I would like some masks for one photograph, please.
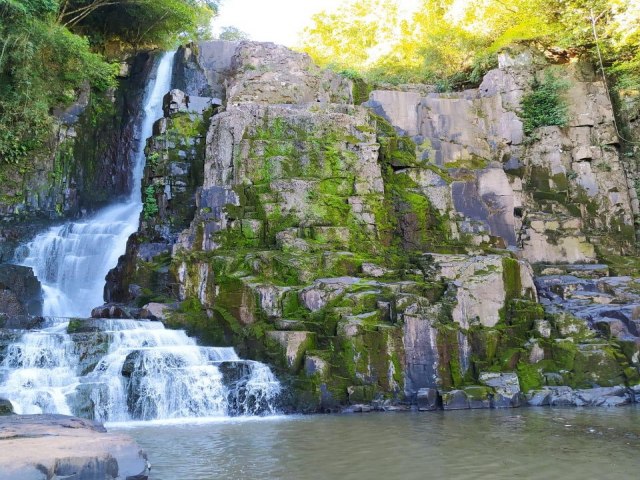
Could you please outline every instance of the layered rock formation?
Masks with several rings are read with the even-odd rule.
[[[292,395],[290,407],[304,410],[383,407],[414,402],[420,409],[519,406],[542,388],[563,385],[573,389],[630,386],[638,381],[638,337],[630,320],[624,324],[628,338],[606,336],[581,316],[539,304],[532,265],[585,263],[604,257],[624,269],[634,262],[619,255],[632,252],[635,244],[633,221],[635,201],[618,155],[611,106],[589,67],[581,63],[553,67],[571,83],[567,98],[571,120],[566,127],[543,127],[527,138],[518,115],[520,98],[530,89],[531,79],[551,67],[527,53],[501,56],[501,68],[488,73],[479,89],[447,94],[375,90],[365,106],[354,105],[351,82],[314,66],[308,57],[271,44],[210,42],[180,49],[174,72],[176,90],[167,97],[166,119],[160,120],[150,143],[143,187],[145,207],[140,229],[106,286],[108,300],[153,305],[171,325],[187,328],[207,343],[234,345],[244,355],[276,364]]]

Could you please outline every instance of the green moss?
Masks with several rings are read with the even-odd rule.
[[[541,388],[543,384],[543,378],[537,365],[533,365],[522,361],[517,364],[516,370],[521,389],[522,391],[526,393],[532,390]]]
[[[558,370],[572,371],[574,367],[576,355],[578,350],[576,345],[571,341],[558,341],[551,343],[551,352],[552,358]]]
[[[355,105],[359,105],[369,100],[370,93],[372,92],[373,88],[365,81],[359,77],[357,78],[352,78],[353,86],[352,90],[353,100]]]
[[[144,189],[143,210],[143,216],[146,220],[150,220],[158,214],[159,209],[156,197],[156,187],[153,185],[149,185]]]
[[[598,386],[609,387],[624,384],[625,380],[624,373],[619,361],[616,356],[616,351],[614,347],[610,345],[595,349],[584,348],[577,351],[574,362],[574,368],[571,373],[570,382],[570,386],[581,388]]]
[[[625,376],[626,380],[626,384],[632,385],[636,385],[640,383],[640,373],[637,368],[632,366],[627,366],[629,367],[624,368],[623,372]]]
[[[638,276],[638,272],[640,272],[640,257],[634,256],[612,255],[599,250],[598,253],[598,259],[609,266],[610,275],[615,276]]]
[[[81,332],[83,328],[84,323],[82,320],[78,319],[70,319],[69,322],[67,329],[67,333],[70,334]]]
[[[474,401],[488,401],[493,392],[491,388],[483,386],[475,385],[463,387],[463,389],[467,396],[469,400]]]
[[[473,170],[479,170],[484,169],[489,165],[489,160],[483,158],[476,155],[471,155],[468,157],[464,157],[452,162],[448,162],[444,164],[444,168],[462,169]]]
[[[509,257],[503,257],[502,261],[503,269],[503,273],[502,273],[505,291],[505,301],[507,302],[512,299],[517,298],[521,296],[522,288],[520,269],[520,265],[517,260]]]
[[[442,387],[445,389],[455,388],[463,384],[463,378],[460,366],[459,357],[458,330],[454,324],[436,324],[437,333],[437,345],[439,360],[438,365],[439,375],[442,380]]]

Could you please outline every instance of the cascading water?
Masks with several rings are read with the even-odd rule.
[[[0,397],[10,400],[17,414],[54,413],[71,414],[106,421],[119,421],[205,417],[274,413],[274,404],[282,387],[268,367],[258,362],[241,360],[232,348],[200,347],[182,331],[168,330],[159,322],[124,320],[76,320],[71,324],[68,317],[85,317],[93,307],[101,304],[105,276],[125,250],[128,237],[137,230],[142,203],[139,189],[144,167],[144,147],[155,120],[162,117],[162,97],[170,88],[173,53],[167,53],[162,58],[147,88],[139,143],[132,175],[134,188],[127,201],[106,208],[90,218],[56,227],[38,236],[26,246],[22,264],[33,268],[43,286],[45,322],[37,330],[25,331],[3,351],[0,344]]]
[[[281,390],[280,384],[265,364],[240,359],[231,347],[200,347],[184,331],[167,329],[159,322],[128,320],[88,320],[77,324],[82,331],[68,334],[69,319],[49,318],[40,330],[23,333],[20,340],[9,345],[0,366],[0,397],[10,400],[18,414],[51,413],[73,414],[105,421],[119,421],[206,417],[274,413],[274,405]]]
[[[145,161],[144,149],[147,139],[151,134],[154,121],[162,116],[162,103],[164,94],[169,91],[174,51],[163,55],[157,68],[155,78],[151,79],[146,93],[143,117],[139,132],[139,138],[132,175],[132,192],[124,202],[105,208],[90,218],[54,227],[33,239],[19,255],[23,256],[22,264],[31,267],[43,286],[45,315],[54,316],[80,317],[88,315],[92,308],[102,303],[105,278],[109,270],[115,266],[119,257],[125,252],[127,239],[137,230],[139,217],[142,206],[140,187]]]

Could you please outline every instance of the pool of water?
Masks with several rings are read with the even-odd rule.
[[[570,409],[540,408],[412,413],[383,413],[276,417],[257,419],[229,419],[199,423],[114,425],[109,430],[126,430],[147,452],[152,465],[151,476],[153,480],[274,479],[470,479],[550,479],[640,478],[640,406],[617,408]]]

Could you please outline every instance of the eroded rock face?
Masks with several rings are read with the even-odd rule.
[[[152,300],[150,293],[183,302],[166,316],[167,322],[194,330],[205,342],[231,344],[249,358],[269,359],[292,386],[292,410],[333,411],[350,404],[351,411],[391,408],[401,402],[416,404],[420,410],[515,407],[525,404],[524,394],[561,385],[577,390],[616,386],[638,376],[637,365],[611,340],[595,334],[587,321],[556,311],[546,311],[538,301],[538,289],[530,263],[546,262],[549,270],[567,262],[595,262],[597,248],[628,248],[628,196],[604,141],[612,121],[594,80],[571,67],[564,73],[575,81],[571,103],[587,92],[592,106],[572,106],[572,115],[581,117],[566,128],[540,129],[540,139],[525,139],[517,110],[532,78],[546,68],[530,55],[501,56],[500,68],[489,73],[479,89],[440,95],[425,89],[374,92],[366,107],[351,105],[349,82],[312,65],[307,57],[272,44],[207,42],[180,49],[175,73],[180,90],[167,97],[167,117],[157,123],[142,191],[150,187],[159,211],[144,216],[140,234],[131,241],[113,282],[113,292],[137,293],[140,306]],[[205,111],[189,111],[190,98],[204,99],[221,97],[223,106]],[[608,273],[594,264],[561,272],[601,276]],[[605,157],[613,162],[610,173],[594,169],[592,164]],[[154,299],[153,310],[164,314],[171,302]],[[612,242],[592,234],[597,230],[612,232]]]
[[[532,273],[525,262],[515,265],[513,260],[497,255],[471,257],[466,255],[429,255],[440,270],[439,278],[452,281],[456,289],[456,304],[452,313],[453,320],[466,330],[474,323],[493,328],[500,320],[499,312],[503,307],[509,294],[534,300],[537,298]],[[504,273],[513,268],[513,278]],[[513,284],[506,285],[505,280]]]
[[[475,237],[477,244],[496,236],[506,245],[521,246],[523,257],[532,262],[595,262],[594,245],[611,252],[630,251],[634,243],[633,219],[635,192],[625,176],[613,124],[613,111],[602,85],[587,65],[577,63],[553,71],[567,80],[570,86],[566,96],[570,120],[565,128],[543,127],[525,140],[522,122],[517,115],[523,95],[530,90],[531,79],[549,67],[529,53],[510,56],[504,53],[499,68],[488,73],[479,88],[456,93],[420,95],[412,91],[373,91],[367,105],[385,117],[401,132],[414,140],[418,155],[430,164],[441,167],[440,181],[415,174],[430,198],[444,209],[450,204],[458,215],[457,231]],[[446,180],[449,192],[441,184]],[[600,234],[608,231],[606,239]]]
[[[148,474],[146,455],[129,436],[118,434],[108,434],[101,424],[87,420],[59,415],[0,416],[0,478],[44,480],[51,478],[74,478],[80,480],[123,480],[128,478],[147,479]]]

